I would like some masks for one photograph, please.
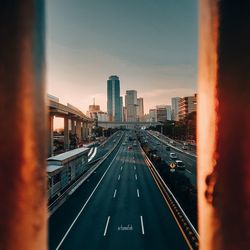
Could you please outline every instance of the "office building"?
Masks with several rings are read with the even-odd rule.
[[[144,105],[143,98],[139,97],[141,98],[137,98],[137,113],[139,121],[143,121],[144,119]]]
[[[100,110],[100,105],[95,105],[95,99],[93,105],[89,105],[89,110],[87,112],[87,116],[88,116],[93,119],[97,122],[98,121],[100,122],[104,121],[108,121],[108,116],[107,112],[104,112]]]
[[[125,98],[126,116],[126,120],[129,122],[133,122],[138,121],[137,108],[137,91],[135,90],[127,90],[126,93]]]
[[[177,121],[179,120],[179,103],[180,97],[173,97],[172,99],[171,97],[172,112],[172,120]]]
[[[118,76],[112,75],[114,76],[110,76],[107,82],[107,111],[109,119],[109,121],[118,121],[118,122],[122,121],[122,109],[121,105],[120,88],[120,81]]]
[[[157,105],[156,108],[156,121],[161,122],[163,122],[167,120],[171,120],[171,106],[169,105]]]
[[[156,109],[150,109],[149,112],[149,118],[150,122],[156,122],[157,121],[156,114]]]
[[[124,115],[123,112],[124,114],[123,109],[123,98],[124,97],[120,96],[120,107],[121,117],[121,121],[124,121]]]
[[[193,95],[195,96],[191,96],[180,98],[179,103],[179,120],[181,120],[185,118],[188,114],[196,111],[197,107],[197,94]]]

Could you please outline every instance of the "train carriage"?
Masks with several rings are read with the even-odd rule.
[[[88,161],[88,156],[89,148],[79,148],[48,158],[47,161],[48,167],[47,165],[48,182],[49,180],[48,187],[48,191],[49,199],[56,197],[54,196],[59,196],[61,191],[66,187],[70,185],[76,178],[82,174],[87,167]]]

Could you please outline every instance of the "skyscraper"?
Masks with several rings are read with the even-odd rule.
[[[167,120],[171,120],[171,106],[169,105],[157,105],[156,108],[156,115],[157,121],[163,122]]]
[[[138,107],[137,105],[138,109],[137,108],[138,113],[139,121],[143,121],[144,117],[144,108],[143,97],[142,99],[141,97],[137,99],[137,103]]]
[[[179,111],[179,103],[180,97],[174,97],[172,98],[171,98],[172,114],[172,120],[177,121],[179,120],[179,113],[178,115]]]
[[[121,121],[124,121],[123,108],[123,98],[124,97],[120,96],[120,109],[121,117]]]
[[[126,117],[128,122],[134,122],[138,120],[137,111],[137,91],[135,90],[127,90],[126,93],[125,97],[125,101],[126,113],[127,111]]]
[[[179,114],[178,112],[179,118],[180,120],[184,119],[188,114],[196,111],[197,105],[197,94],[194,94],[194,96],[189,96],[181,98],[180,97],[179,104]]]
[[[107,82],[107,111],[109,119],[109,121],[122,121],[122,114],[121,110],[122,110],[121,106],[120,89],[120,84],[119,77],[114,75],[112,76],[110,76]]]
[[[156,109],[150,109],[149,112],[149,116],[150,122],[156,122],[157,120]]]

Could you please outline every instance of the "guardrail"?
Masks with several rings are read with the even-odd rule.
[[[88,179],[91,174],[102,164],[119,145],[124,135],[124,132],[116,144],[103,156],[88,163],[88,165],[92,165],[93,163],[98,162],[90,168],[85,172],[82,175],[78,180],[71,185],[54,201],[48,206],[48,217],[49,217],[66,201],[67,197],[68,197],[73,194],[80,185],[87,179]]]
[[[140,144],[139,145],[140,149],[144,158],[145,162],[149,169],[151,173],[151,174],[155,181],[167,204],[170,210],[186,241],[190,249],[198,249],[199,245],[199,236],[196,230],[190,221],[180,205],[175,197],[158,172],[154,165],[148,157],[142,148]]]

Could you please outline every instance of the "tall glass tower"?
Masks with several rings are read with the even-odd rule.
[[[111,75],[107,81],[107,112],[109,117],[109,121],[118,121],[118,122],[122,121],[122,114],[121,109],[122,111],[121,104],[122,106],[120,95],[120,84],[119,77],[114,75],[112,77]]]

